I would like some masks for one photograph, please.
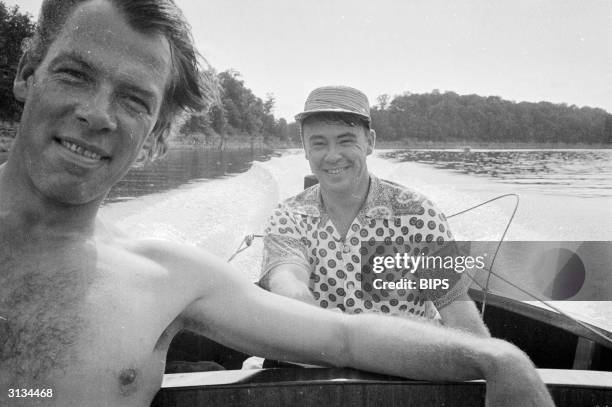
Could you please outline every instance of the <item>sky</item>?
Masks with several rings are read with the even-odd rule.
[[[612,113],[612,1],[605,0],[244,0],[176,0],[192,25],[195,42],[201,53],[218,72],[233,68],[241,73],[246,86],[263,99],[270,93],[276,98],[275,116],[290,119],[301,111],[308,93],[316,87],[326,85],[349,85],[363,90],[373,106],[380,94],[426,93],[435,89],[463,94],[494,95],[515,101],[566,103],[570,105],[600,107]],[[36,17],[41,0],[5,0],[6,5],[17,4]]]

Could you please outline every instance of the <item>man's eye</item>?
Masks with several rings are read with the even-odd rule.
[[[340,144],[345,145],[351,145],[355,142],[352,140],[344,140],[340,142],[342,143]]]
[[[135,110],[139,112],[148,113],[149,111],[149,107],[147,103],[139,97],[130,95],[126,95],[125,94],[124,99],[131,109]]]
[[[63,76],[71,80],[85,81],[87,79],[87,75],[83,72],[75,69],[67,68],[63,68],[58,71],[62,76]]]

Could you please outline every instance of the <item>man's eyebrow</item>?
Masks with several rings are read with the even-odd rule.
[[[60,54],[54,59],[50,62],[50,67],[54,67],[62,63],[69,62],[78,64],[90,71],[94,71],[94,67],[89,63],[87,61],[83,55],[73,50],[72,51]]]
[[[342,134],[336,137],[339,139],[356,139],[357,137],[357,135],[351,132],[347,132]]]
[[[50,65],[51,69],[63,63],[75,63],[79,65],[84,69],[93,72],[97,70],[91,65],[81,53],[71,50],[71,51],[58,55],[55,59],[51,61]],[[128,80],[121,81],[121,86],[126,90],[137,93],[141,96],[145,98],[151,99],[155,97],[155,93],[143,87],[137,85]]]
[[[137,85],[123,81],[122,80],[121,86],[123,89],[128,91],[132,93],[135,93],[144,98],[150,100],[155,98],[155,93]]]
[[[309,137],[309,142],[318,141],[324,141],[325,139],[325,137],[321,135],[313,135]]]

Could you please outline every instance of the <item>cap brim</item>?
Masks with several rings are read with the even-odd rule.
[[[302,112],[296,115],[294,118],[297,121],[301,121],[310,116],[314,114],[323,113],[345,113],[357,116],[365,120],[369,123],[372,120],[369,116],[349,110],[345,109],[332,109],[326,108],[328,109],[316,109]]]

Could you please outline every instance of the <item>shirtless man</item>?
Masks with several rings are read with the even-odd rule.
[[[107,191],[128,171],[142,147],[151,152],[163,138],[169,122],[180,108],[199,107],[202,95],[192,46],[180,12],[170,0],[96,0],[82,1],[46,0],[42,7],[38,38],[34,40],[21,61],[14,84],[14,95],[25,104],[20,129],[7,163],[0,170],[0,406],[148,406],[160,387],[169,340],[182,328],[191,329],[241,351],[277,359],[343,366],[408,377],[435,380],[487,379],[487,399],[490,406],[550,406],[553,402],[530,362],[518,349],[503,341],[480,338],[394,318],[335,314],[259,289],[220,260],[196,248],[158,241],[131,241],[118,236],[96,224],[96,213]],[[14,398],[15,389],[46,389],[47,398],[28,397]]]

